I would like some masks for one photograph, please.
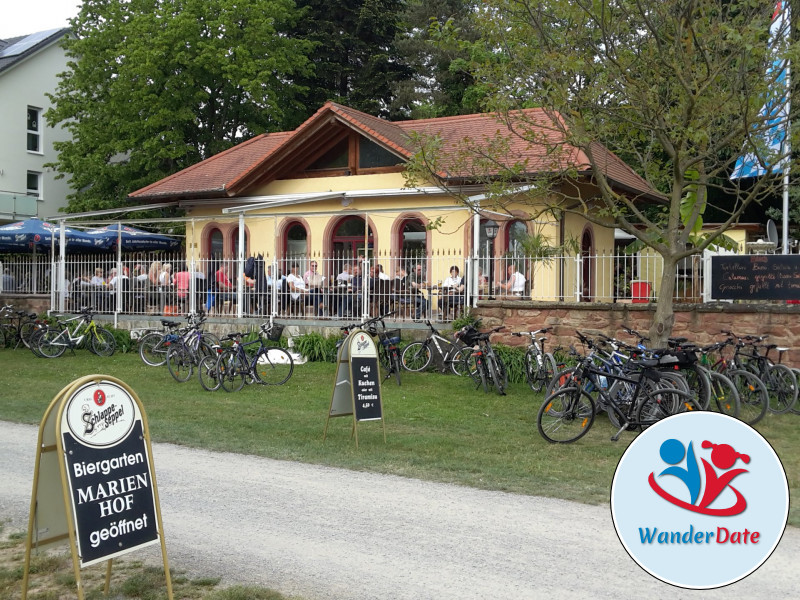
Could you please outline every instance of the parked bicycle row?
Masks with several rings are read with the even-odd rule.
[[[112,356],[116,349],[116,342],[113,333],[94,322],[94,309],[90,307],[82,307],[78,315],[71,317],[54,315],[55,322],[47,322],[38,318],[36,314],[21,310],[15,310],[12,305],[5,305],[0,310],[0,347],[13,348],[27,347],[39,358],[56,358],[62,356],[67,350],[86,349],[100,356]]]
[[[737,336],[725,330],[726,339],[703,347],[690,343],[686,338],[671,338],[667,348],[653,349],[647,347],[648,338],[631,329],[623,329],[637,339],[635,345],[599,334],[594,338],[576,331],[577,338],[588,350],[583,356],[571,347],[570,354],[577,364],[556,373],[548,385],[546,397],[537,415],[537,426],[541,435],[550,442],[573,442],[588,433],[597,414],[605,412],[618,431],[612,438],[615,442],[624,431],[643,429],[670,415],[693,410],[715,410],[753,424],[762,419],[766,412],[783,413],[794,410],[798,394],[797,371],[770,359],[770,352],[775,349],[781,357],[787,349],[764,343],[764,336]],[[731,359],[724,356],[727,348],[734,349]]]
[[[205,315],[189,314],[186,327],[173,320],[161,320],[162,330],[148,332],[140,338],[139,353],[143,361],[150,366],[166,365],[170,373],[177,382],[189,381],[196,372],[201,386],[208,391],[214,391],[221,388],[229,392],[240,391],[248,382],[270,385],[282,385],[292,376],[294,362],[291,354],[283,348],[264,344],[264,337],[273,342],[280,340],[284,326],[269,322],[262,323],[257,332],[234,332],[223,337],[225,345],[214,335],[203,330]]]

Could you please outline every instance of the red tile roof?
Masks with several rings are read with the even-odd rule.
[[[588,173],[589,161],[585,153],[575,148],[558,143],[563,137],[551,118],[541,109],[527,109],[511,115],[507,124],[494,114],[480,114],[397,122],[390,122],[330,101],[293,132],[263,134],[130,194],[137,199],[193,198],[237,196],[264,171],[306,143],[313,143],[314,136],[329,123],[331,117],[406,158],[411,158],[416,152],[410,133],[440,137],[444,151],[439,175],[444,178],[469,179],[473,164],[465,159],[464,148],[487,145],[500,136],[508,146],[507,156],[523,164],[527,173],[557,172],[569,167]],[[604,167],[607,177],[630,192],[656,197],[660,196],[626,164],[598,142],[590,147],[595,161]],[[494,175],[484,167],[482,175]],[[541,145],[530,142],[541,138]]]

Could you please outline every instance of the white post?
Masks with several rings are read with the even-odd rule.
[[[238,255],[237,259],[238,263],[237,288],[237,313],[236,311],[237,318],[241,318],[243,313],[244,293],[244,250],[245,241],[244,218],[244,212],[239,212],[239,219],[238,244]]]
[[[59,269],[60,287],[63,287],[63,283],[66,277],[65,268],[66,260],[65,256],[66,252],[66,227],[64,219],[60,220],[59,235]],[[65,302],[66,289],[62,289],[58,301],[58,313],[64,313],[66,309]]]

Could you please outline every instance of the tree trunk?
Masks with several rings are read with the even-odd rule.
[[[651,348],[663,348],[667,346],[667,339],[671,336],[674,325],[675,317],[673,307],[673,296],[675,288],[676,274],[676,261],[663,256],[663,268],[653,321],[649,330],[650,344]]]

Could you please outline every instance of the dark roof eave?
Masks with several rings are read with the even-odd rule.
[[[222,197],[235,197],[224,188],[219,189],[207,190],[196,190],[173,193],[146,194],[138,195],[129,195],[128,198],[137,200],[148,201],[155,201],[207,199],[214,199]]]

